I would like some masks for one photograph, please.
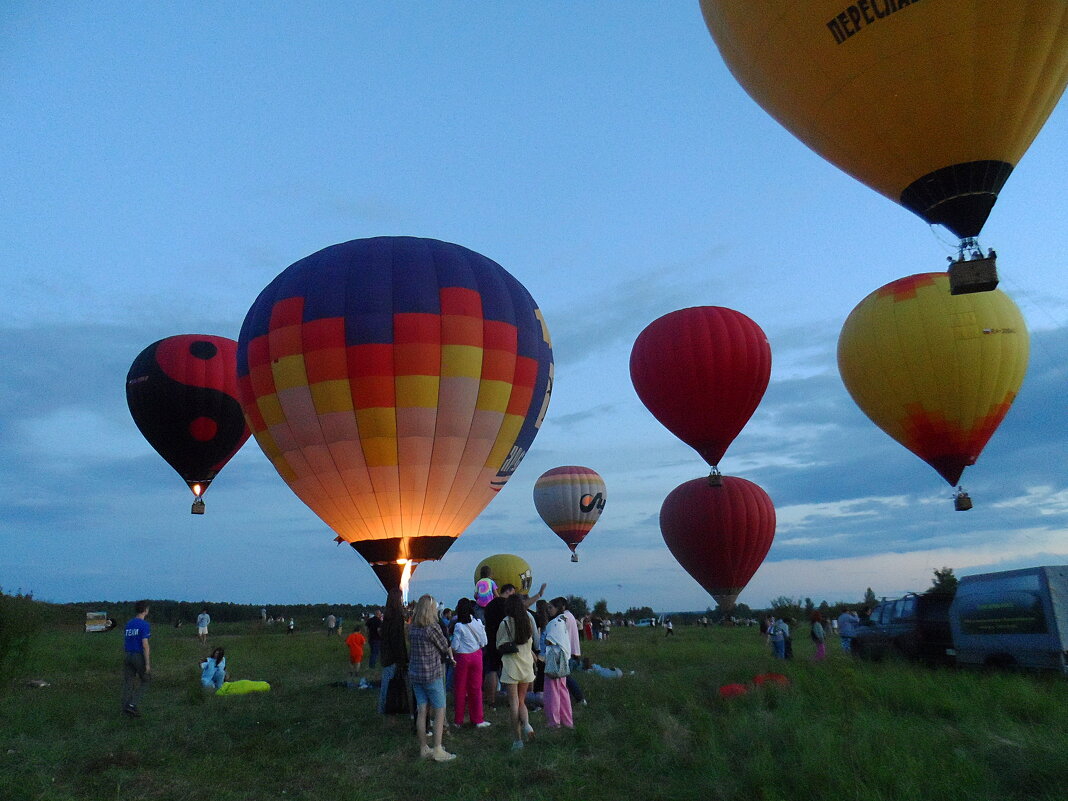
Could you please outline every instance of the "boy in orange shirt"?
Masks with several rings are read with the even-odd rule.
[[[357,623],[352,632],[345,641],[349,649],[351,666],[350,671],[350,675],[354,678],[359,675],[363,659],[363,651],[366,639],[361,632],[361,624]]]

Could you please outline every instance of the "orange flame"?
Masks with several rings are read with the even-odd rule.
[[[191,488],[195,496],[198,498],[202,495],[203,489],[199,483],[195,483]]]
[[[396,563],[404,565],[400,579],[400,587],[402,591],[403,601],[406,605],[408,602],[409,585],[414,564],[413,560],[405,559],[399,559]]]

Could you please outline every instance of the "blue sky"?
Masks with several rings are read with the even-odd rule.
[[[746,313],[766,330],[773,352],[772,382],[763,402],[720,466],[763,486],[776,503],[780,524],[770,555],[739,600],[758,607],[777,595],[833,600],[922,589],[943,564],[963,573],[1068,560],[1064,353],[1068,347],[1068,281],[1063,276],[1064,181],[1068,171],[1068,109],[1058,108],[1007,184],[981,238],[998,252],[1002,286],[1019,304],[1032,331],[1032,365],[1017,403],[964,482],[977,504],[966,515],[952,512],[949,487],[928,467],[877,430],[852,403],[838,378],[834,351],[842,321],[864,295],[899,276],[943,268],[955,241],[827,164],[769,118],[732,80],[704,26],[697,3],[267,3],[148,5],[14,2],[0,6],[0,158],[5,176],[0,201],[0,449],[4,512],[0,519],[0,587],[56,601],[161,597],[259,603],[376,602],[383,594],[370,569],[289,492],[253,441],[238,454],[207,493],[207,515],[191,517],[185,485],[142,439],[127,411],[123,383],[131,361],[149,343],[180,332],[236,336],[257,293],[287,265],[327,245],[370,235],[415,235],[456,242],[491,257],[522,281],[542,308],[554,340],[557,380],[545,425],[516,476],[440,562],[419,566],[411,590],[452,600],[468,591],[473,568],[486,554],[522,554],[551,592],[607,599],[611,608],[702,609],[714,602],[670,557],[656,523],[661,501],[673,487],[708,470],[646,412],[629,384],[628,351],[641,328],[664,313],[690,305],[724,305]],[[541,472],[564,463],[593,467],[608,483],[608,504],[575,563],[534,511],[531,490]]]

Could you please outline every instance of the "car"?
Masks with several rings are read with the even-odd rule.
[[[883,601],[874,608],[869,619],[858,625],[852,645],[853,653],[862,658],[879,660],[892,655],[933,664],[954,664],[955,654],[949,622],[949,610],[954,596],[940,593],[909,593],[901,598]]]
[[[637,621],[636,626],[639,627],[653,627],[658,625],[656,618],[645,618]]]

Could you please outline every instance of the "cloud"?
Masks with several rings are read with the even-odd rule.
[[[979,545],[961,543],[954,547],[920,548],[852,557],[814,560],[810,559],[787,559],[764,563],[740,600],[751,605],[763,606],[766,600],[780,595],[796,598],[810,597],[816,600],[845,600],[860,601],[866,588],[871,587],[879,597],[896,597],[911,591],[922,591],[931,586],[934,569],[951,566],[957,576],[1068,561],[1068,544],[1058,532],[1039,530],[1023,530],[1008,538]]]
[[[566,429],[578,427],[588,422],[604,419],[618,408],[618,404],[602,404],[586,409],[562,415],[556,415],[552,417],[552,424]]]
[[[630,269],[620,269],[617,274],[624,277],[611,283],[593,286],[582,284],[581,291],[545,309],[553,338],[555,358],[562,366],[598,357],[615,348],[624,348],[626,354],[640,331],[655,319],[674,310],[699,304],[696,298],[721,294],[716,288],[726,282],[724,276],[709,268],[723,261],[727,249],[718,244],[683,261]]]
[[[1057,490],[1050,486],[1028,487],[1024,495],[1019,497],[1009,499],[993,504],[994,508],[1001,509],[1016,509],[1032,511],[1040,516],[1061,515],[1068,513],[1068,489],[1061,489]]]

